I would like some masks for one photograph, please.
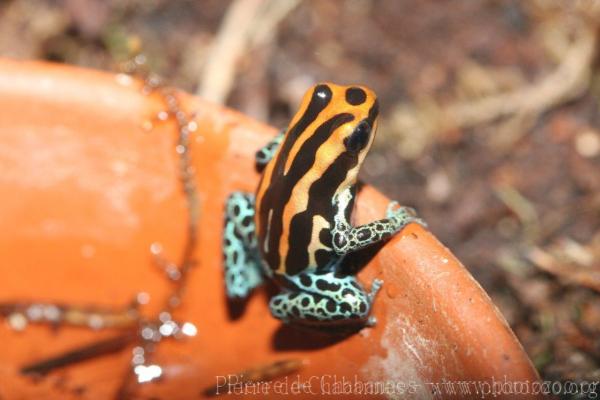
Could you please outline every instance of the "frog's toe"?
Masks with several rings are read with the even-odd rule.
[[[402,206],[402,207],[398,206],[398,202],[392,202],[388,208],[387,215],[388,218],[411,218],[413,219],[417,217],[417,213],[415,209],[411,207]],[[395,203],[395,207],[390,206]]]
[[[272,316],[284,322],[284,323],[288,323],[290,319],[291,308],[288,308],[289,304],[289,293],[283,293],[272,297],[269,303],[269,308],[271,312]]]
[[[386,211],[386,216],[389,218],[393,216],[397,211],[397,210],[399,207],[399,203],[396,201],[391,201],[388,205]]]
[[[383,284],[383,281],[379,279],[374,279],[371,285],[371,289],[367,296],[368,296],[368,301],[372,303],[377,294],[380,290]]]

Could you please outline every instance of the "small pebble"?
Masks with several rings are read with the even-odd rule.
[[[590,129],[581,132],[576,135],[575,140],[575,148],[578,153],[582,156],[587,158],[591,158],[597,156],[600,152],[600,135],[595,131]]]
[[[447,200],[451,193],[452,189],[452,185],[448,176],[443,170],[438,170],[429,176],[427,180],[426,189],[426,193],[429,198],[437,203],[441,203]]]

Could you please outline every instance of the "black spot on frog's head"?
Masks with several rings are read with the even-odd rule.
[[[345,97],[347,102],[352,105],[357,106],[362,104],[366,101],[367,97],[367,96],[364,90],[358,87],[351,87],[346,90]]]

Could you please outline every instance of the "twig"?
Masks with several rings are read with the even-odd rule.
[[[395,117],[395,130],[401,142],[413,141],[405,146],[402,144],[400,148],[405,157],[416,157],[437,134],[453,130],[470,128],[495,121],[502,118],[517,118],[530,127],[540,114],[551,108],[582,95],[588,89],[597,40],[597,33],[593,24],[581,22],[573,39],[555,70],[535,83],[511,91],[488,96],[480,99],[459,102],[445,106],[440,106],[432,98],[418,106],[400,106]]]
[[[206,63],[200,78],[197,94],[213,102],[223,103],[232,85],[235,73],[237,61],[244,52],[247,44],[247,37],[251,23],[263,0],[235,0],[229,7],[209,53]]]
[[[114,353],[120,351],[129,345],[136,336],[134,332],[128,334],[124,334],[100,341],[95,342],[91,344],[76,348],[60,355],[37,361],[22,367],[20,373],[25,374],[44,375],[55,369],[81,362],[104,355]]]
[[[216,103],[223,103],[231,90],[236,73],[238,60],[253,46],[260,45],[271,39],[279,22],[298,4],[300,0],[235,0],[229,7],[209,53],[206,63],[200,76],[197,92],[198,95]]]
[[[571,240],[564,240],[560,242],[549,251],[536,247],[533,248],[528,252],[527,257],[536,267],[559,278],[565,282],[590,288],[600,293],[600,266],[595,261],[593,256],[586,248]]]
[[[553,72],[536,83],[507,93],[503,93],[467,103],[458,103],[450,106],[444,110],[443,117],[447,120],[447,124],[463,128],[467,128],[493,121],[499,118],[519,113],[526,114],[538,114],[559,104],[577,97],[587,88],[590,76],[591,64],[594,54],[596,39],[595,32],[586,27],[581,29],[578,36],[564,56],[563,60]]]
[[[249,29],[249,47],[251,48],[263,45],[273,40],[278,24],[294,9],[300,4],[300,0],[270,0],[265,2],[262,8],[255,19],[253,20]]]
[[[538,214],[534,205],[527,199],[516,189],[514,187],[502,185],[499,185],[493,188],[496,195],[517,217],[521,222],[524,228],[525,238],[531,243],[535,242],[539,235],[539,221]]]

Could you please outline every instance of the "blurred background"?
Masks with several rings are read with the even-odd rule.
[[[171,84],[230,106],[265,122],[284,128],[306,88],[318,81],[367,84],[378,93],[381,105],[379,136],[362,172],[362,179],[404,204],[416,207],[439,239],[458,256],[497,304],[545,380],[600,380],[600,143],[599,78],[596,55],[600,4],[592,1],[544,1],[488,0],[484,1],[382,0],[233,0],[173,1],[161,0],[0,0],[0,56],[22,59],[40,59],[112,71],[136,53],[143,52],[151,70],[165,77]]]

